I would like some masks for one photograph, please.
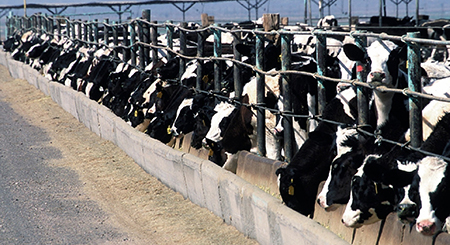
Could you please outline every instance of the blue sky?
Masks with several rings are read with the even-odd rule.
[[[215,16],[216,22],[221,22],[233,20],[238,21],[248,19],[248,11],[234,0],[229,2],[207,3],[198,3],[186,12],[186,21],[199,21],[202,13]],[[289,17],[291,24],[299,21],[303,22],[304,16],[304,0],[269,0],[259,9],[258,18],[264,13],[279,13],[283,17]],[[131,8],[132,14],[128,13],[124,14],[125,18],[131,16],[133,18],[140,16],[143,9],[151,9],[152,20],[156,20],[160,22],[167,20],[171,20],[177,22],[182,20],[182,14],[176,7],[171,4],[163,4],[161,5],[150,5],[136,6]],[[450,1],[446,0],[420,0],[419,8],[420,14],[430,15],[430,19],[445,18],[450,19]],[[352,0],[352,16],[367,16],[378,15],[379,7],[377,0]],[[343,18],[347,17],[348,7],[348,0],[338,0],[330,7],[330,13]],[[98,7],[84,8],[68,8],[63,14],[77,14],[91,12],[97,13],[102,12],[110,12],[110,8],[102,8]],[[393,2],[398,2],[402,0],[386,0],[387,8],[387,14],[390,16],[396,16],[396,6]],[[25,0],[29,3],[69,3],[74,2],[73,0]],[[1,0],[0,5],[18,5],[23,4],[23,0]],[[415,16],[415,10],[416,0],[409,0],[409,16]],[[406,5],[402,2],[398,8],[399,17],[406,16]],[[102,19],[108,17],[111,19],[115,19],[117,15],[99,15],[90,18]],[[318,6],[313,3],[312,10],[312,17],[318,17]],[[108,0],[78,0],[77,3],[88,2],[108,2]],[[46,10],[27,9],[27,14],[31,14],[38,11],[47,12]],[[23,10],[13,10],[14,14],[19,15],[23,14]],[[251,18],[256,19],[254,9],[251,13]],[[88,19],[89,17],[77,16],[73,18],[84,18]],[[325,8],[325,14],[328,14],[328,8]],[[253,3],[257,0],[249,0]]]

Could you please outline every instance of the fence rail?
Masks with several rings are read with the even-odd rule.
[[[293,153],[293,144],[289,139],[293,139],[292,118],[297,117],[307,118],[311,120],[322,120],[321,112],[325,106],[324,96],[319,96],[318,110],[313,116],[293,114],[289,97],[289,87],[287,81],[291,75],[296,74],[314,77],[318,82],[318,94],[325,94],[325,88],[321,83],[326,80],[337,83],[346,83],[356,87],[358,96],[358,125],[366,125],[368,112],[367,90],[372,90],[400,93],[409,98],[411,110],[411,141],[409,145],[384,139],[379,135],[361,130],[361,132],[374,137],[379,140],[402,146],[417,151],[422,142],[422,123],[420,98],[450,102],[450,98],[433,96],[421,92],[420,69],[420,49],[426,45],[441,46],[450,45],[450,41],[441,41],[419,38],[413,31],[401,36],[394,36],[383,33],[379,34],[361,31],[346,32],[317,29],[310,31],[290,31],[285,29],[272,31],[264,31],[260,28],[254,29],[231,29],[216,25],[192,28],[185,22],[175,24],[171,21],[160,23],[150,20],[150,11],[144,10],[141,18],[130,20],[124,23],[109,23],[108,18],[101,22],[97,20],[91,21],[71,20],[66,17],[57,17],[42,15],[35,15],[27,17],[20,17],[14,16],[7,19],[7,36],[30,30],[49,35],[58,40],[64,39],[82,43],[86,45],[111,49],[114,55],[111,59],[117,62],[123,62],[139,70],[144,76],[148,75],[144,69],[149,65],[154,65],[159,61],[157,52],[164,51],[169,59],[176,56],[180,57],[180,78],[188,60],[198,60],[196,91],[211,94],[222,100],[240,104],[239,99],[242,92],[242,83],[239,74],[243,66],[250,68],[257,74],[258,94],[257,104],[246,104],[257,110],[258,126],[258,153],[264,156],[266,152],[265,147],[265,132],[264,111],[269,111],[283,116],[288,119],[284,124],[285,132],[285,160],[289,163]],[[408,46],[408,71],[409,87],[404,89],[397,89],[384,86],[371,86],[365,82],[365,78],[362,74],[358,74],[358,79],[350,80],[331,78],[323,75],[326,49],[326,40],[328,36],[346,36],[354,39],[357,44],[364,47],[366,37],[403,42]],[[290,70],[290,60],[291,52],[290,43],[294,35],[312,35],[317,37],[316,48],[316,58],[318,65],[318,71],[314,73]],[[278,111],[265,107],[261,99],[264,93],[264,76],[274,76],[281,74],[284,97],[284,111]],[[282,43],[282,69],[278,71],[263,71],[262,66],[263,41],[265,36],[279,36]],[[221,67],[219,63],[226,61],[233,62],[236,98],[229,98],[221,95]],[[243,42],[241,37],[245,34],[256,35],[256,64],[252,65],[241,61],[241,55],[236,50],[235,45]],[[205,60],[214,61],[214,69],[215,83],[213,92],[202,90],[202,65]],[[221,40],[223,32],[233,35],[232,52],[223,52],[224,45]],[[212,34],[214,39],[212,56],[205,56],[205,46],[206,34]],[[197,36],[196,55],[188,54],[188,42],[187,35],[193,35]],[[158,32],[165,34],[167,43],[163,44],[157,42]],[[174,34],[179,36],[179,46],[174,46]],[[338,122],[331,123],[342,124]]]

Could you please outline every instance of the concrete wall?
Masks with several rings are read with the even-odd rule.
[[[301,215],[282,204],[281,201],[240,177],[222,169],[215,164],[198,156],[206,156],[204,151],[188,153],[169,147],[155,140],[131,127],[105,107],[100,105],[89,99],[83,94],[55,82],[50,82],[30,67],[12,59],[8,53],[0,51],[0,64],[8,67],[12,77],[27,80],[51,98],[63,108],[94,132],[103,138],[111,141],[120,147],[146,171],[199,206],[207,208],[226,222],[234,226],[240,231],[246,235],[257,240],[261,244],[331,244],[336,245],[348,243],[315,221]],[[185,150],[190,150],[185,141],[183,145]]]

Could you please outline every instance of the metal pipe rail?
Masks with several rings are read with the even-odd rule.
[[[240,67],[248,67],[261,76],[271,76],[280,75],[287,78],[292,74],[296,74],[313,77],[317,80],[347,83],[358,88],[373,89],[383,92],[391,92],[400,93],[412,99],[422,98],[450,102],[450,98],[439,97],[421,93],[411,88],[399,89],[382,86],[373,87],[359,79],[349,80],[331,78],[321,75],[320,72],[312,73],[290,70],[289,63],[285,63],[284,68],[280,71],[265,71],[256,64],[252,65],[241,61],[240,57],[234,50],[234,58],[222,57],[218,48],[221,48],[219,35],[215,34],[214,42],[216,55],[203,58],[201,52],[194,56],[186,54],[186,33],[206,33],[228,32],[234,35],[236,43],[240,42],[240,35],[247,33],[262,37],[266,35],[280,35],[282,40],[295,35],[310,35],[326,37],[331,36],[349,36],[356,39],[362,39],[368,37],[373,37],[384,40],[402,41],[409,46],[422,44],[429,45],[450,45],[450,41],[440,41],[418,38],[406,35],[400,36],[394,36],[383,33],[379,34],[364,32],[337,32],[314,29],[310,31],[292,31],[280,30],[267,32],[260,30],[234,29],[230,30],[217,25],[202,28],[192,29],[186,28],[186,24],[181,23],[177,25],[171,22],[157,23],[151,22],[149,17],[131,20],[127,23],[115,24],[109,24],[107,20],[103,22],[104,37],[103,43],[97,38],[82,38],[81,33],[87,31],[82,29],[81,25],[88,26],[87,22],[65,18],[56,18],[43,15],[26,17],[13,17],[8,19],[7,24],[9,30],[24,30],[31,30],[48,34],[58,39],[65,38],[92,46],[103,47],[113,50],[120,47],[130,53],[131,60],[125,59],[120,61],[116,58],[116,62],[124,62],[138,69],[142,74],[146,76],[144,59],[147,59],[147,65],[156,61],[156,52],[148,52],[148,56],[141,53],[145,50],[165,50],[171,57],[176,56],[181,58],[180,74],[184,71],[185,61],[195,59],[199,61],[207,60],[217,62],[231,61],[234,65],[235,70],[239,71]],[[140,26],[145,26],[154,33],[157,28],[165,28],[167,35],[171,37],[176,31],[180,33],[180,53],[173,48],[173,39],[168,40],[167,46],[157,44],[154,36],[145,40]],[[295,117],[322,120],[319,112],[313,116],[305,115],[294,115],[290,110],[280,111],[270,109],[259,103],[246,105],[260,111],[268,111],[291,118]],[[109,44],[108,28],[124,28],[124,32],[128,38],[121,44],[115,38],[114,45]],[[233,99],[221,97],[217,92],[221,88],[215,88],[216,93],[209,91],[203,91],[212,94],[220,99],[238,103],[239,94]],[[137,50],[141,50],[139,55],[140,66],[136,66]],[[290,50],[285,50],[281,59],[290,54]],[[76,26],[78,26],[78,38],[74,35]],[[238,79],[236,79],[235,88],[239,91]],[[265,150],[260,148],[259,153],[264,156]],[[65,22],[65,28],[60,28],[61,21]],[[200,37],[200,47],[204,39]],[[264,48],[259,46],[258,53]],[[264,134],[258,134],[258,137],[264,137]],[[324,59],[318,55],[317,60]],[[97,31],[99,22],[96,20]],[[216,81],[216,87],[221,85]],[[198,86],[196,91],[202,91]],[[287,162],[292,156],[287,156]],[[37,17],[39,21],[32,21]],[[364,121],[357,121],[361,125]],[[417,148],[420,144],[416,145],[412,148]],[[140,40],[135,40],[138,35]],[[72,29],[72,37],[69,36]],[[340,122],[332,122],[341,125]],[[410,134],[414,134],[414,128]],[[201,76],[201,69],[198,75]],[[259,125],[264,128],[264,124]]]

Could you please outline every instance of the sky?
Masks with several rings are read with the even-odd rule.
[[[186,12],[185,19],[187,21],[200,22],[200,17],[203,12],[214,17],[217,23],[221,23],[233,21],[244,21],[249,19],[249,12],[236,1],[224,1],[226,2],[204,3],[197,3]],[[288,17],[290,25],[299,22],[304,22],[304,0],[268,0],[258,10],[258,18],[265,13],[279,13],[281,17]],[[153,5],[147,5],[135,6],[131,8],[131,12],[124,13],[123,20],[128,17],[135,18],[141,16],[142,10],[147,9],[151,9],[151,19],[159,22],[163,22],[167,20],[172,20],[176,23],[183,20],[182,12],[177,9],[173,4],[155,4]],[[419,14],[429,15],[431,19],[445,18],[450,20],[450,1],[446,0],[419,0]],[[69,8],[62,13],[77,19],[97,19],[101,20],[105,18],[112,20],[119,20],[116,14],[105,14],[113,10],[106,7],[94,7],[86,8],[78,7],[76,8]],[[364,20],[363,16],[368,17],[379,14],[379,1],[375,0],[351,0],[352,10],[352,16],[360,16],[360,20]],[[406,14],[406,5],[403,1],[409,1],[408,8],[408,15],[414,17],[416,8],[416,0],[386,0],[386,8],[388,16],[397,16],[397,9],[394,2],[399,2],[398,7],[398,17],[403,18]],[[348,6],[349,0],[324,0],[324,2],[334,2],[330,8],[324,8],[324,15],[334,14],[342,24],[348,20]],[[28,3],[70,3],[75,1],[73,0],[0,0],[0,5],[21,5],[25,1]],[[125,2],[128,0],[77,0],[76,3],[105,2]],[[319,17],[318,5],[314,3],[319,0],[312,0],[312,15],[313,19]],[[27,14],[30,15],[35,12],[49,13],[42,9],[27,9]],[[23,9],[12,9],[13,15],[23,15]],[[257,19],[254,8],[250,13],[250,19]],[[247,0],[254,4],[257,1],[262,4],[265,0]],[[95,15],[89,16],[81,16],[76,14],[85,14],[88,13],[96,13]],[[5,17],[0,18],[0,26],[4,26]],[[0,28],[0,33],[1,37],[4,28]],[[245,4],[244,0],[240,0],[241,3]],[[183,7],[180,3],[178,6]]]

